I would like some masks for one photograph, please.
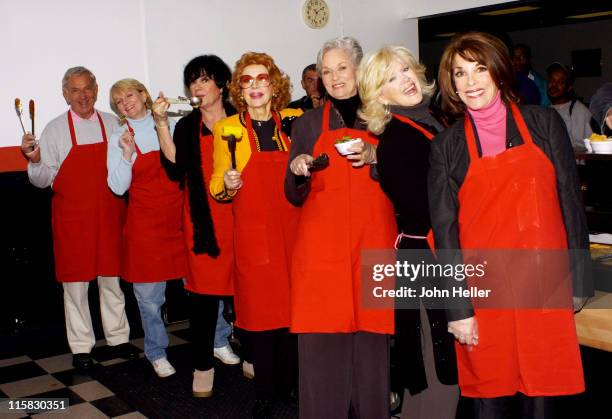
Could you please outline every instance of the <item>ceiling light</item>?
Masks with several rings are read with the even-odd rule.
[[[479,13],[479,15],[486,16],[496,16],[519,13],[528,12],[540,9],[542,7],[534,6],[520,6],[522,7],[517,7],[505,9]]]
[[[435,37],[444,38],[449,38],[457,34],[455,33],[457,32],[451,32],[449,33],[440,33],[435,35]]]
[[[584,14],[568,16],[565,18],[572,19],[582,19],[598,17],[612,15],[612,11],[606,11],[602,12],[596,12]]]

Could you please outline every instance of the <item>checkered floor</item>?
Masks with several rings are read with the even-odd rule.
[[[64,419],[73,418],[77,419],[90,418],[124,418],[128,419],[147,418],[139,410],[138,405],[132,405],[103,385],[91,375],[78,372],[72,367],[72,354],[64,352],[60,349],[49,347],[33,347],[26,355],[0,360],[0,398],[64,398],[69,400],[69,412],[45,412],[28,414],[22,411],[10,413],[0,405],[0,418],[48,418],[55,417]],[[104,340],[98,341],[92,353],[96,370],[128,361],[113,357]],[[184,322],[167,327],[171,347],[177,347],[188,343],[188,324]],[[141,351],[140,358],[144,357],[144,338],[139,338],[129,342]],[[140,409],[147,410],[142,405]]]
[[[52,355],[41,349],[31,354],[7,359],[0,359],[0,398],[68,398],[70,407],[68,412],[45,412],[29,415],[24,412],[5,413],[5,408],[0,414],[0,418],[26,418],[30,417],[43,418],[49,417],[72,418],[123,418],[127,419],[146,418],[138,410],[138,406],[131,406],[89,375],[77,372],[72,365],[72,354],[68,353]],[[128,361],[112,357],[104,341],[99,341],[91,354],[99,368]],[[188,343],[173,333],[183,331],[187,326],[186,322],[168,327],[170,346]],[[142,351],[145,339],[141,338],[129,342]],[[141,351],[140,357],[145,356]]]

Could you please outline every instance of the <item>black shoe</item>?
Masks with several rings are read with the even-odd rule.
[[[112,347],[110,347],[115,357],[122,358],[127,360],[138,359],[139,357],[139,351],[134,347],[130,344],[126,342]]]
[[[252,419],[270,419],[273,411],[274,403],[271,399],[256,399],[255,403],[252,409]]]
[[[72,363],[76,370],[83,372],[91,370],[93,365],[93,361],[89,353],[78,353],[73,355],[73,361]]]

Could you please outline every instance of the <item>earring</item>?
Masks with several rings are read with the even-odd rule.
[[[388,103],[384,104],[384,108],[385,114],[386,117],[390,116],[391,112],[390,111],[390,105],[391,104]]]
[[[278,96],[276,92],[273,92],[273,93],[272,97],[275,98],[279,97]]]

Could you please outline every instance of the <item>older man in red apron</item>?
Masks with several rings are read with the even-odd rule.
[[[52,215],[56,278],[63,283],[67,338],[73,357],[73,365],[80,369],[88,369],[92,364],[90,353],[95,343],[95,339],[88,302],[89,281],[97,278],[98,282],[103,330],[108,344],[116,349],[118,357],[135,358],[136,352],[129,344],[129,325],[126,317],[124,296],[119,285],[120,254],[122,230],[125,216],[125,202],[110,191],[106,184],[107,135],[117,126],[116,118],[110,114],[99,112],[94,109],[98,88],[94,75],[83,66],[67,69],[62,82],[64,97],[71,108],[50,122],[43,131],[38,145],[32,135],[27,134],[22,137],[22,151],[29,160],[28,173],[31,184],[41,188],[51,186],[53,190]]]

